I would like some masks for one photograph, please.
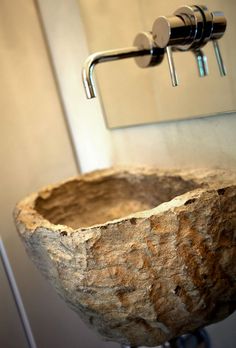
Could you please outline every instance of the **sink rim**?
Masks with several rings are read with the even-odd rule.
[[[60,232],[63,227],[71,231],[71,232],[89,230],[113,224],[113,225],[125,220],[133,218],[138,219],[143,219],[148,218],[154,214],[162,213],[170,209],[182,206],[189,200],[189,194],[194,199],[202,193],[211,189],[219,189],[227,185],[231,185],[235,182],[236,174],[234,171],[223,169],[211,169],[207,168],[193,169],[162,169],[154,167],[132,166],[133,167],[122,166],[109,168],[101,169],[75,176],[69,178],[56,183],[47,185],[43,187],[37,192],[32,193],[25,198],[19,201],[16,206],[13,213],[15,219],[21,220],[29,229],[35,228],[46,227]],[[88,183],[94,183],[99,177],[99,180],[110,177],[127,174],[125,173],[135,175],[149,175],[181,177],[186,180],[195,180],[199,186],[180,195],[176,196],[170,200],[161,203],[151,209],[143,210],[101,223],[93,224],[89,226],[85,226],[74,228],[64,224],[56,224],[52,222],[37,211],[36,206],[38,198],[49,199],[53,191],[71,182],[75,182],[84,181]],[[225,174],[227,174],[227,181],[224,180]],[[201,185],[205,185],[205,187],[200,187]]]

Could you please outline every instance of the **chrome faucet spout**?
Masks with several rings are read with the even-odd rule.
[[[124,59],[137,57],[140,56],[151,55],[150,50],[145,49],[132,46],[133,47],[126,47],[126,48],[110,50],[99,52],[92,54],[85,60],[82,71],[82,78],[87,98],[90,99],[96,97],[96,90],[94,81],[93,76],[93,70],[95,66],[99,63]]]

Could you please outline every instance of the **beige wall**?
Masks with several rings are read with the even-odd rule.
[[[86,335],[91,336],[90,341],[96,342],[96,338],[81,324],[78,316],[69,310],[35,268],[26,255],[22,244],[18,237],[13,223],[12,214],[15,203],[29,193],[47,184],[77,174],[77,169],[61,106],[41,30],[35,6],[33,0],[1,0],[0,5],[0,116],[0,157],[1,161],[0,182],[0,216],[1,226],[0,235],[4,241],[29,318],[38,348],[67,347],[89,347]],[[22,330],[7,283],[0,263],[0,348],[26,348],[26,343],[23,337]]]
[[[0,132],[1,183],[0,187],[1,207],[1,234],[7,244],[14,243],[14,231],[10,232],[8,227],[11,226],[12,210],[17,201],[28,193],[50,182],[75,174],[77,170],[75,161],[60,102],[39,23],[33,0],[17,0],[11,1],[3,0],[0,4],[0,33],[1,37],[0,72],[1,79],[0,86],[1,127]]]

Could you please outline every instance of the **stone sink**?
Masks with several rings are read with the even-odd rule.
[[[15,209],[15,219],[18,230],[32,259],[45,276],[49,279],[60,295],[79,315],[105,339],[132,346],[156,346],[175,337],[224,318],[233,312],[236,307],[236,173],[222,170],[204,170],[192,171],[162,170],[147,168],[121,168],[97,171],[76,177],[55,185],[51,185],[21,201]]]

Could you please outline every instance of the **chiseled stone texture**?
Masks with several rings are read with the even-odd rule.
[[[17,205],[15,212],[15,218],[18,230],[31,257],[42,272],[52,283],[58,292],[75,311],[105,339],[140,346],[156,346],[172,338],[200,327],[227,317],[236,307],[236,173],[222,170],[202,170],[194,171],[162,170],[146,168],[119,168],[92,172],[46,188],[26,198]]]

